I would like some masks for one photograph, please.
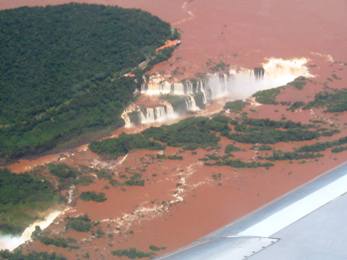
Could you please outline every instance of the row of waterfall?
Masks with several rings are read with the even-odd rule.
[[[152,106],[132,104],[122,115],[127,127],[140,124],[147,124],[166,121],[187,113],[195,112],[205,108],[206,105],[214,100],[221,98],[228,98],[231,100],[244,99],[248,98],[258,91],[283,86],[300,76],[309,77],[311,76],[307,67],[307,59],[303,58],[298,58],[289,60],[270,58],[262,66],[253,69],[237,68],[222,72],[208,73],[203,76],[198,78],[180,81],[170,80],[163,76],[158,74],[151,76],[145,80],[141,88],[141,95],[159,97],[160,101],[158,105]]]

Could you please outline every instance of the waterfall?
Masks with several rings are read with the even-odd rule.
[[[42,220],[37,221],[27,227],[24,231],[20,236],[4,235],[0,235],[0,250],[6,250],[6,249],[11,251],[28,241],[31,240],[31,236],[34,231],[35,231],[35,227],[38,226],[43,230],[47,228],[62,212],[63,211],[54,211],[49,214]]]
[[[122,116],[128,126],[132,125],[135,120],[142,124],[157,122],[162,122],[189,111],[198,111],[203,108],[212,101],[220,98],[241,99],[245,99],[251,96],[258,91],[277,87],[285,85],[290,82],[301,76],[308,77],[312,77],[306,65],[308,61],[304,58],[297,58],[288,60],[277,58],[270,58],[260,66],[253,69],[241,68],[232,68],[228,71],[211,73],[207,73],[202,77],[195,79],[189,79],[181,81],[169,80],[165,77],[159,74],[153,75],[146,79],[141,89],[141,95],[160,97],[166,104],[159,104],[155,107],[144,108],[142,112],[138,109],[132,109],[126,112],[127,115]],[[133,113],[135,112],[141,115],[129,117],[129,112]],[[167,104],[170,104],[170,112]],[[141,119],[136,120],[137,116]]]
[[[166,112],[165,107],[161,106],[157,106],[159,107],[155,107],[155,118],[156,120],[160,120],[162,118],[166,116]]]
[[[126,123],[125,126],[127,128],[140,124],[151,124],[160,122],[164,122],[168,120],[177,119],[178,115],[174,110],[172,105],[168,102],[162,102],[162,104],[158,104],[158,106],[152,107],[146,107],[133,105],[123,112],[122,117]]]
[[[194,97],[195,96],[189,95],[185,98],[185,100],[187,111],[198,111],[200,110],[197,105]]]

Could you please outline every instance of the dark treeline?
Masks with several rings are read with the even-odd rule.
[[[45,150],[54,146],[62,139],[66,139],[85,131],[110,125],[119,126],[123,124],[120,115],[125,106],[132,100],[132,94],[136,87],[135,80],[121,77],[124,73],[134,68],[154,53],[154,50],[172,36],[170,26],[158,18],[139,10],[91,5],[70,4],[51,7],[22,8],[0,12],[0,76],[0,158],[11,158],[35,151]]]

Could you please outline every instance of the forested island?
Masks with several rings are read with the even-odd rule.
[[[109,126],[117,127],[123,124],[120,116],[124,108],[132,101],[134,92],[144,69],[137,66],[146,60],[150,66],[170,55],[170,51],[166,50],[159,54],[154,51],[167,40],[176,36],[169,24],[150,14],[140,10],[94,5],[70,4],[58,6],[13,9],[0,12],[0,52],[0,159],[5,160],[12,159],[30,153],[36,153],[52,148],[62,141],[66,141],[79,134]],[[135,72],[136,78],[123,77],[124,74],[131,71]]]

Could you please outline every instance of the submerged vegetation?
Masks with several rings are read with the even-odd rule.
[[[59,202],[59,197],[50,183],[44,179],[29,173],[23,174],[14,174],[6,170],[0,170],[0,233],[5,233],[13,234],[20,233],[30,224],[38,218],[40,212],[46,210],[54,204]]]
[[[68,5],[15,9],[0,11],[0,22],[2,26],[0,33],[0,47],[1,51],[0,70],[1,77],[0,88],[0,158],[7,159],[16,157],[29,153],[39,152],[53,147],[60,142],[85,132],[107,126],[121,126],[123,122],[120,117],[123,110],[129,103],[145,69],[169,56],[174,49],[165,49],[157,54],[155,50],[170,38],[177,37],[177,33],[173,34],[170,25],[144,11],[94,5],[68,4]],[[136,79],[122,76],[133,69],[136,73]],[[142,66],[137,67],[141,62]]]

